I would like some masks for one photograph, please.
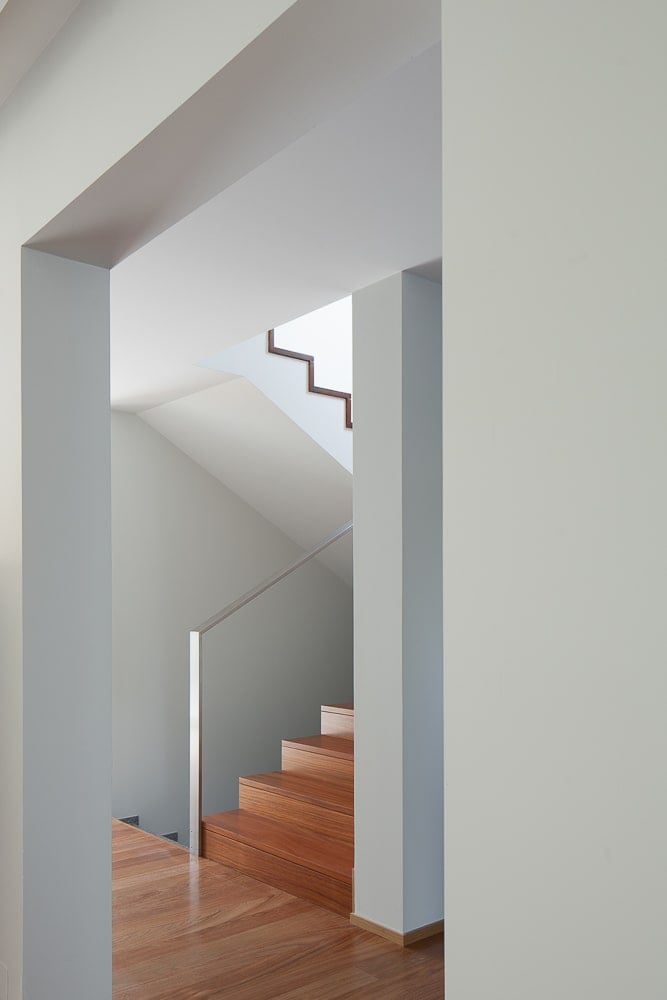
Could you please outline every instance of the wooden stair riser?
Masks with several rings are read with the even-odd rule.
[[[269,788],[262,788],[246,783],[241,779],[239,786],[239,807],[259,815],[286,821],[310,830],[335,838],[352,845],[354,837],[354,823],[352,815],[343,813],[314,802],[309,802]]]
[[[324,735],[329,735],[352,739],[354,738],[354,720],[351,714],[332,711],[323,706],[321,713],[321,733]]]
[[[352,909],[352,892],[351,883],[345,883],[319,872],[308,869],[285,859],[274,856],[254,847],[226,838],[204,827],[202,833],[203,855],[211,860],[228,865],[245,874],[283,890],[316,903],[341,915],[348,916]]]
[[[290,746],[283,745],[282,752],[282,769],[288,771],[338,781],[353,781],[354,773],[353,758],[334,757]]]

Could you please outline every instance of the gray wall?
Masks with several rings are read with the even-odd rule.
[[[667,468],[666,137],[665,124],[667,5],[651,0],[599,3],[456,0],[444,4],[445,656],[446,699],[447,999],[578,1000],[662,1000],[666,995],[667,703]]]
[[[188,630],[302,553],[287,537],[136,416],[114,412],[112,416],[113,578],[114,664],[113,677],[113,815],[140,815],[142,825],[156,833],[178,831],[182,843],[188,839]],[[204,812],[237,807],[237,776],[279,767],[280,737],[319,732],[319,702],[352,700],[352,600],[350,590],[326,569],[312,562],[204,638]]]
[[[23,725],[24,948],[23,989],[29,1000],[106,998],[111,996],[110,786],[111,782],[111,600],[109,386],[109,271],[28,250],[23,250],[23,466],[24,702]]]

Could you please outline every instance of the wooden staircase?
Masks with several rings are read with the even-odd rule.
[[[282,740],[282,770],[239,778],[239,809],[205,816],[202,821],[202,853],[204,857],[225,864],[262,881],[347,916],[352,911],[353,819],[354,714],[352,704],[321,706],[321,735]]]

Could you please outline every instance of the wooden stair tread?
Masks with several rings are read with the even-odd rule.
[[[273,792],[295,799],[320,805],[334,811],[353,815],[354,801],[353,787],[352,783],[333,782],[295,772],[275,771],[266,773],[244,776],[239,779],[240,784],[272,789]]]
[[[241,843],[260,851],[308,869],[319,872],[347,885],[351,885],[353,861],[353,848],[349,845],[285,822],[266,818],[240,809],[207,816],[203,818],[203,826],[208,833]]]
[[[321,706],[321,711],[329,713],[338,714],[349,716],[353,716],[354,712],[353,703],[342,703],[340,704],[327,704]]]
[[[290,747],[294,749],[350,760],[354,759],[354,745],[352,739],[327,735],[315,735],[306,737],[301,737],[281,740],[283,747]]]

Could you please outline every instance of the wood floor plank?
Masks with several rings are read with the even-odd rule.
[[[347,919],[212,861],[191,858],[180,846],[159,840],[135,828],[113,822],[114,1000],[349,1000],[410,1000],[443,1000],[442,937],[404,950],[350,925]]]

